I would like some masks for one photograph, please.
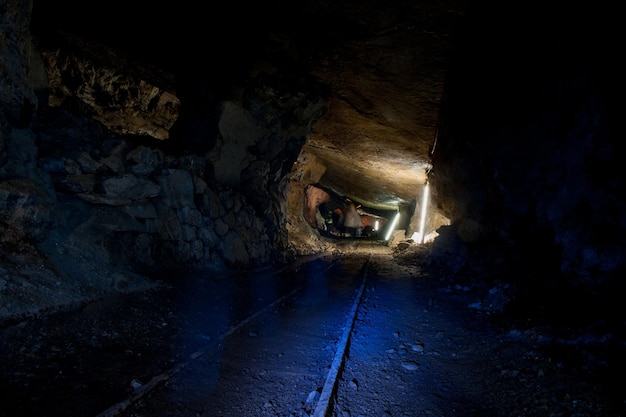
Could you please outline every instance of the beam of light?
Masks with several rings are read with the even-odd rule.
[[[379,226],[379,222],[377,219],[375,222],[374,230],[377,231],[378,231]]]
[[[392,223],[389,228],[389,229],[385,238],[385,241],[388,241],[398,222],[399,221],[400,213],[398,212],[394,218]]]
[[[424,232],[426,215],[428,199],[429,195],[429,185],[427,181],[423,190],[422,203],[421,211],[420,228],[420,243],[423,244],[425,239]]]

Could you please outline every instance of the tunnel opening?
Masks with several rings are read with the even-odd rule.
[[[305,188],[305,200],[304,215],[312,229],[316,230],[320,236],[332,239],[367,239],[380,241],[381,244],[393,245],[402,240],[417,244],[432,242],[438,235],[437,229],[441,226],[450,224],[450,220],[444,215],[439,212],[436,206],[430,206],[430,197],[428,188],[426,185],[416,199],[393,208],[385,209],[369,206],[337,192],[327,186],[318,183]]]

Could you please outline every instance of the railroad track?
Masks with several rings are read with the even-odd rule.
[[[332,401],[343,362],[348,350],[350,336],[367,281],[367,261],[362,258],[351,263],[337,262],[304,266],[296,273],[308,275],[303,285],[282,296],[230,328],[204,347],[135,390],[132,395],[101,412],[97,417],[132,417],[161,415],[176,416],[191,415],[212,416],[295,415],[321,417],[329,415],[333,406]]]
[[[368,255],[333,259],[309,259],[291,269],[245,277],[185,277],[186,288],[167,287],[161,290],[107,297],[69,309],[26,319],[0,329],[0,347],[3,351],[3,360],[0,364],[0,416],[43,417],[238,416],[324,416],[332,406],[332,394],[349,344],[350,332],[365,286]]]

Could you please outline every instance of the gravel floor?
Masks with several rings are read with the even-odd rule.
[[[624,391],[612,382],[618,372],[611,365],[624,349],[591,334],[557,338],[539,326],[519,327],[488,310],[497,290],[469,277],[461,285],[422,267],[423,252],[411,248],[401,253],[377,246],[344,247],[337,250],[332,267],[331,257],[300,265],[292,273],[234,277],[188,276],[184,288],[171,286],[101,298],[96,302],[14,323],[6,322],[0,333],[3,360],[0,364],[0,416],[80,417],[113,415],[140,416],[312,416],[326,378],[356,287],[358,269],[369,259],[368,280],[332,402],[334,417],[381,416],[536,416],[617,417],[626,415]],[[279,300],[261,315],[246,321],[257,310]],[[195,357],[212,345],[220,348]],[[328,268],[338,268],[342,273],[330,273]]]

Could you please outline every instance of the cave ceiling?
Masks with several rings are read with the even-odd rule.
[[[327,114],[313,125],[310,137],[302,148],[327,168],[318,184],[368,207],[379,209],[394,209],[413,200],[421,194],[431,162],[429,152],[435,141],[446,70],[452,51],[453,35],[463,15],[462,8],[451,1],[346,1],[327,2],[316,0],[301,3],[255,2],[254,6],[231,3],[217,15],[209,10],[201,14],[198,6],[184,1],[173,5],[172,9],[157,11],[147,2],[144,11],[120,14],[118,9],[126,5],[118,0],[87,6],[75,0],[65,0],[64,10],[74,9],[74,15],[98,15],[97,22],[65,15],[49,3],[35,0],[35,7],[43,8],[48,23],[54,12],[57,24],[79,30],[101,31],[100,40],[119,38],[125,46],[136,44],[143,53],[169,54],[168,48],[177,52],[171,56],[180,56],[180,27],[214,27],[185,33],[186,54],[186,63],[203,62],[213,58],[203,51],[203,39],[209,34],[224,44],[213,52],[234,55],[244,37],[256,37],[261,30],[273,34],[274,38],[300,43],[300,57],[311,74],[331,88]],[[188,55],[203,53],[202,57],[190,59]]]
[[[366,206],[378,209],[395,209],[398,205],[407,204],[421,194],[431,165],[430,152],[436,139],[440,103],[443,93],[446,70],[452,50],[452,37],[462,13],[450,3],[438,2],[379,2],[355,4],[342,3],[328,11],[337,15],[331,20],[338,26],[328,30],[335,36],[330,51],[313,68],[312,72],[331,87],[332,95],[330,99],[328,112],[316,125],[303,150],[311,153],[327,167],[320,181],[321,185]]]

